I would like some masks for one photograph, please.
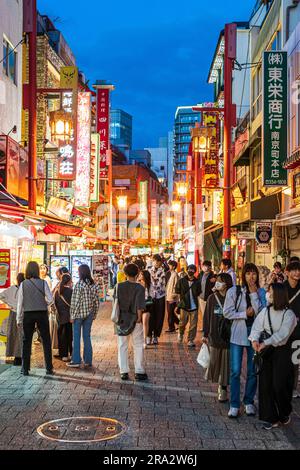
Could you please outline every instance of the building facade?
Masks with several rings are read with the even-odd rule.
[[[174,177],[175,181],[185,180],[185,174],[187,167],[187,157],[189,153],[189,149],[191,141],[191,136],[190,129],[194,127],[197,122],[200,122],[201,118],[200,113],[193,112],[193,106],[182,106],[177,108],[175,115],[174,132]]]
[[[129,153],[129,161],[131,164],[135,164],[138,163],[143,164],[148,167],[150,168],[151,166],[151,154],[148,150],[144,149],[140,150],[131,150]]]
[[[21,121],[22,99],[22,55],[23,21],[23,0],[1,0],[0,30],[0,39],[1,43],[0,56],[0,133],[5,135],[10,134],[16,142],[21,142]],[[16,132],[11,135],[13,127],[16,126]]]
[[[132,123],[133,119],[131,115],[124,111],[120,109],[110,109],[110,135],[111,143],[119,148],[123,151],[128,151],[132,149]]]

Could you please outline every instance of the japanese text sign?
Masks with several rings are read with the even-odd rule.
[[[287,157],[287,132],[288,110],[288,90],[287,67],[287,52],[277,51],[265,51],[263,57],[263,186],[283,186],[287,185],[287,172],[283,167],[283,163]]]
[[[100,179],[108,179],[107,153],[109,149],[109,89],[98,89],[97,102],[97,131],[100,137]]]

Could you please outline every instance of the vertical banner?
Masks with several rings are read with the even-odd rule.
[[[213,223],[215,224],[222,225],[224,220],[224,214],[223,203],[224,205],[223,191],[221,190],[215,190],[213,193]]]
[[[209,112],[204,112],[203,115],[203,125],[210,130],[206,132],[206,138],[209,138],[209,147],[205,155],[204,162],[204,182],[203,186],[207,188],[215,188],[219,187],[219,156],[220,124],[219,116],[217,113]]]
[[[266,51],[263,55],[263,186],[287,186],[287,171],[283,167],[283,163],[287,157],[287,138],[288,108],[288,79],[287,52],[283,51]]]
[[[91,139],[91,93],[87,92],[82,92],[78,94],[77,130],[77,148],[76,171],[75,200],[75,206],[79,207],[88,208],[90,204],[90,161]]]
[[[3,289],[9,288],[11,284],[10,279],[11,263],[11,259],[10,250],[8,249],[0,249],[0,288]]]
[[[100,179],[104,180],[108,179],[107,151],[109,150],[109,93],[110,93],[109,89],[103,89],[99,88],[97,91],[97,131],[100,137]]]
[[[143,239],[148,239],[148,181],[143,181],[139,183],[139,195],[138,193],[139,201],[139,216],[141,224],[141,234],[140,238]]]
[[[90,202],[93,203],[99,202],[99,183],[100,161],[100,138],[99,134],[95,133],[91,135],[91,147],[90,170]]]

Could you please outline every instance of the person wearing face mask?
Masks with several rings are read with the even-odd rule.
[[[228,290],[225,300],[223,313],[225,318],[232,320],[230,344],[230,367],[231,371],[230,384],[230,409],[228,415],[229,418],[237,418],[240,410],[240,398],[241,376],[242,364],[244,349],[246,349],[247,355],[247,377],[244,398],[245,411],[248,416],[254,416],[256,412],[254,401],[257,385],[257,380],[255,368],[253,360],[254,354],[251,344],[248,338],[256,316],[261,309],[262,305],[259,295],[259,273],[255,264],[251,263],[247,263],[244,267],[242,275],[242,287],[235,286]]]
[[[232,279],[230,275],[226,273],[222,273],[218,275],[213,292],[208,298],[204,314],[203,323],[203,335],[202,342],[209,346],[210,354],[210,363],[206,373],[206,379],[219,384],[218,393],[218,399],[220,402],[224,402],[228,401],[227,394],[227,388],[229,384],[230,371],[229,346],[220,336],[219,331],[219,324],[222,317],[226,293],[233,285]]]
[[[194,342],[197,333],[198,317],[198,311],[199,305],[198,298],[201,292],[201,283],[195,276],[197,269],[195,265],[188,266],[187,275],[178,281],[174,292],[180,296],[180,301],[176,309],[176,313],[180,309],[180,317],[178,341],[179,343],[183,342],[184,335],[186,327],[189,321],[188,343],[188,347],[196,347]]]
[[[199,310],[200,318],[200,329],[202,329],[203,318],[207,300],[209,296],[213,293],[213,289],[215,284],[215,276],[212,270],[212,262],[207,260],[203,262],[201,272],[198,278],[201,284],[201,291],[199,301],[200,306]]]
[[[292,351],[290,338],[297,324],[297,320],[293,311],[288,308],[289,301],[286,287],[279,283],[272,283],[267,294],[268,306],[262,310],[255,320],[249,338],[252,343],[253,349],[259,354],[264,350],[262,367],[259,373],[259,417],[261,421],[265,421],[264,429],[271,430],[280,426],[289,424],[292,410],[292,398],[294,378],[294,371],[291,359]]]
[[[288,293],[289,305],[295,314],[297,319],[297,325],[292,335],[291,340],[292,342],[300,340],[300,261],[294,261],[287,265],[286,269],[287,279],[283,284],[286,288]],[[300,395],[297,389],[298,387],[299,365],[294,365],[294,385],[293,398],[300,398]]]

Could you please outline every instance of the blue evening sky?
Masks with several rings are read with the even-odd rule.
[[[158,139],[172,129],[176,107],[180,105],[189,105],[211,100],[213,95],[212,86],[206,84],[208,72],[219,35],[226,22],[241,21],[248,21],[256,0],[190,0],[186,2],[182,0],[111,0],[106,2],[97,0],[38,0],[39,13],[48,15],[63,34],[75,54],[78,66],[85,74],[91,85],[98,79],[107,79],[116,85],[112,98],[112,106],[126,111],[133,115],[133,145],[135,149],[158,146]]]

